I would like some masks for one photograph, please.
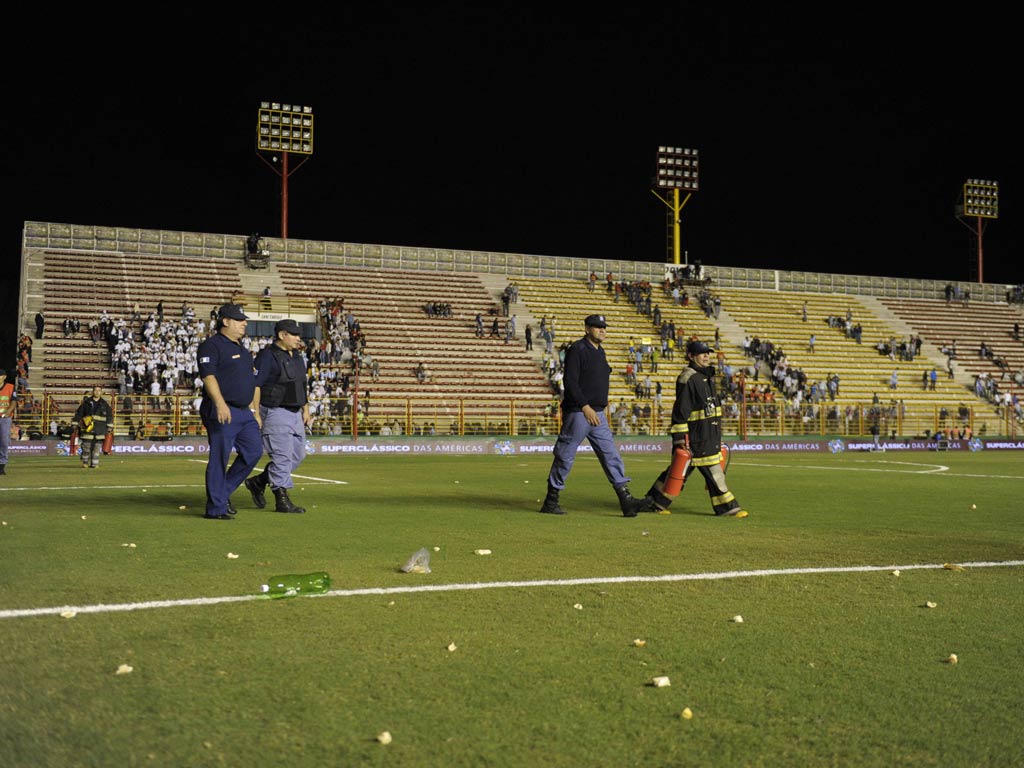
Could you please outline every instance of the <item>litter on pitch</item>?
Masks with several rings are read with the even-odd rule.
[[[415,552],[401,568],[400,570],[405,573],[431,573],[429,565],[430,557],[430,552],[424,547]]]

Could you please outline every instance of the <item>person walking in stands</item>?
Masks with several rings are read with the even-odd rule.
[[[527,324],[524,331],[525,335],[525,339],[526,351],[533,351],[533,345],[532,326],[529,324]]]
[[[260,350],[255,359],[256,375],[254,402],[260,415],[263,446],[270,460],[260,475],[248,478],[244,482],[258,508],[266,507],[265,490],[268,484],[276,498],[275,511],[287,513],[305,513],[305,508],[295,505],[289,497],[288,490],[293,488],[292,472],[305,458],[306,428],[313,422],[306,393],[306,369],[302,352],[304,345],[299,324],[293,319],[284,319],[276,323],[274,342]]]
[[[17,397],[17,393],[14,385],[8,381],[8,371],[0,368],[0,475],[5,475],[8,461],[8,455],[13,418]]]
[[[91,396],[86,396],[74,414],[74,419],[79,425],[79,440],[81,447],[82,468],[98,468],[103,443],[109,429],[111,430],[112,410],[109,404],[102,396],[102,390],[100,386],[95,386],[92,391]]]
[[[721,443],[721,405],[714,387],[715,368],[711,364],[711,348],[701,340],[692,340],[686,344],[686,355],[689,363],[676,380],[676,396],[669,429],[672,439],[672,458],[669,466],[656,480],[647,493],[647,499],[653,509],[665,512],[682,490],[686,480],[696,467],[703,477],[716,516],[746,517],[748,513],[743,510],[726,484],[725,469],[728,463],[728,451]]]
[[[255,405],[255,380],[252,354],[240,343],[245,334],[248,319],[239,304],[225,304],[219,310],[217,332],[198,345],[197,356],[203,387],[200,415],[207,432],[209,447],[209,459],[206,471],[206,519],[230,520],[237,511],[231,503],[230,496],[250,473],[261,457],[263,451],[258,414]],[[237,450],[237,457],[229,468],[228,463],[232,449]]]
[[[585,336],[567,347],[563,370],[562,427],[554,448],[554,456],[548,479],[548,491],[540,512],[560,515],[565,513],[559,505],[559,494],[564,487],[575,460],[577,449],[584,439],[588,440],[617,496],[623,516],[634,517],[648,506],[646,501],[635,498],[630,494],[623,461],[618,451],[605,412],[608,402],[610,369],[602,344],[606,335],[606,320],[603,315],[593,314],[585,319]]]

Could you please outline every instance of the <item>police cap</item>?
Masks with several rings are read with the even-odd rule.
[[[301,328],[295,319],[287,318],[278,321],[275,325],[275,334],[280,331],[284,331],[291,334],[297,335],[301,335]]]
[[[218,311],[218,316],[221,318],[225,318],[237,320],[248,320],[248,317],[244,313],[242,306],[234,303],[223,304]]]

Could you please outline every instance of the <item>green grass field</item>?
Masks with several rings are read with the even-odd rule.
[[[537,515],[551,456],[310,456],[291,496],[310,510],[303,516],[255,510],[243,488],[233,497],[240,514],[232,523],[202,520],[204,464],[184,457],[105,457],[99,471],[82,470],[74,459],[20,458],[0,484],[0,766],[73,766],[1011,766],[1024,764],[1024,565],[1024,457],[1015,452],[735,456],[729,483],[751,516],[742,520],[713,518],[703,486],[694,479],[669,514],[624,519],[594,457],[579,457],[561,501],[567,516]],[[322,597],[275,600],[254,597],[270,575],[321,570],[332,574],[334,592]],[[635,494],[644,492],[668,456],[625,456]],[[430,574],[401,574],[400,565],[421,546],[431,550]],[[980,563],[962,570],[943,569],[943,563]],[[670,687],[650,685],[655,676],[669,676]]]

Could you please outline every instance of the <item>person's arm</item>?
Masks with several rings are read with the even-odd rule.
[[[205,391],[215,405],[218,423],[225,424],[231,422],[231,411],[222,394],[217,380],[215,374],[210,374],[202,378]]]
[[[257,385],[254,390],[253,399],[249,407],[255,418],[259,427],[262,429],[262,420],[260,408],[261,392],[261,388]]]

